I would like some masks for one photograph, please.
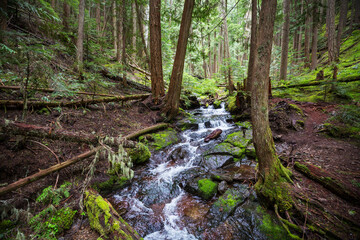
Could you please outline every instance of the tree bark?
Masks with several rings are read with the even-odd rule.
[[[360,1],[358,0],[353,0],[353,2],[354,8],[353,6],[354,12],[354,17],[353,24],[354,24],[358,25],[356,26],[359,27],[360,21]]]
[[[96,28],[98,36],[99,38],[101,35],[101,8],[100,3],[99,1],[96,5]],[[65,1],[64,2],[65,4]]]
[[[304,61],[305,67],[309,67],[310,55],[310,32],[311,34],[310,27],[310,22],[311,24],[310,17],[309,13],[310,12],[306,13],[305,25],[304,34]],[[309,0],[308,0],[304,2],[308,4],[309,2]]]
[[[180,29],[179,37],[174,61],[173,68],[170,80],[169,90],[166,96],[166,102],[164,110],[171,120],[174,116],[178,113],[182,82],[184,66],[184,62],[185,58],[187,45],[192,18],[192,14],[194,6],[194,0],[185,0]]]
[[[5,187],[1,188],[0,189],[0,196],[24,186],[45,177],[50,174],[60,170],[76,163],[89,157],[93,155],[102,148],[102,145],[91,150],[81,154],[64,162],[55,165],[51,167],[44,170],[40,170],[39,172],[25,178],[19,180]]]
[[[7,0],[0,0],[0,9],[1,7],[0,12],[0,42],[4,43],[6,41],[5,32],[7,28]]]
[[[314,7],[313,8],[313,25],[312,44],[312,49],[311,66],[311,70],[315,70],[317,66],[318,61],[317,58],[317,53],[318,29],[319,21],[318,4],[317,0],[313,0]]]
[[[81,72],[83,67],[83,58],[84,54],[83,49],[84,29],[85,9],[85,0],[79,0],[79,7],[78,26],[78,36],[76,46],[77,50],[76,55],[77,66],[77,70]]]
[[[135,1],[137,17],[138,21],[138,25],[141,38],[141,39],[143,46],[143,53],[145,54],[146,60],[146,64],[147,62],[149,69],[150,67],[150,59],[145,38],[144,29],[142,18],[141,16],[142,16],[139,5],[138,4],[137,0],[133,0]]]
[[[69,24],[70,12],[71,8],[70,10],[70,5],[65,1],[64,0],[63,7],[63,21],[64,31],[67,32],[69,31]]]
[[[131,7],[132,9],[132,47],[133,51],[132,55],[133,59],[136,59],[136,49],[137,29],[137,18],[136,9],[135,0],[133,0],[132,3]]]
[[[70,142],[85,143],[91,144],[98,145],[100,140],[105,142],[104,143],[113,147],[117,147],[121,145],[125,148],[134,148],[137,146],[137,142],[131,141],[124,138],[114,138],[114,141],[106,141],[104,136],[100,136],[78,132],[72,132],[61,129],[55,129],[48,127],[27,124],[23,123],[19,123],[10,121],[0,125],[0,129],[6,134],[13,135],[20,135],[29,137],[44,138],[55,140],[70,141]]]
[[[113,102],[124,101],[140,99],[144,99],[148,97],[150,95],[146,94],[138,94],[140,95],[135,95],[121,96],[105,98],[93,99],[89,99],[73,101],[62,102],[60,101],[46,102],[36,101],[29,101],[27,102],[28,108],[31,107],[35,108],[52,107],[66,107],[81,106],[85,106],[91,104],[102,103]],[[24,103],[24,101],[18,100],[0,100],[0,106],[14,107],[18,108],[23,107]]]
[[[217,50],[216,35],[216,31],[214,31],[214,46],[213,53],[214,57],[213,62],[213,73],[217,73]]]
[[[280,76],[280,80],[286,80],[287,78],[288,55],[289,36],[290,20],[290,0],[284,0],[283,4],[284,18],[283,28],[282,37],[282,50],[281,57]]]
[[[257,0],[252,0],[252,5],[251,30],[250,49],[250,53],[248,67],[248,74],[246,82],[245,89],[248,93],[251,93],[254,80],[255,68],[255,61],[257,57]]]
[[[336,41],[336,59],[338,59],[340,54],[341,40],[342,35],[345,27],[346,25],[347,18],[348,4],[348,0],[343,0],[341,1],[340,10],[340,16],[339,20],[337,36]]]
[[[113,0],[112,5],[112,27],[113,27],[112,31],[113,35],[113,45],[115,52],[117,49],[118,40],[117,38],[118,36],[117,31],[117,11],[116,0]]]
[[[259,21],[258,42],[258,57],[255,62],[255,69],[257,69],[255,75],[251,98],[251,115],[253,127],[253,139],[259,164],[259,178],[255,186],[256,192],[264,201],[269,206],[279,205],[279,208],[285,210],[292,205],[290,202],[286,202],[289,195],[289,189],[286,181],[291,181],[289,176],[290,172],[282,166],[276,154],[274,143],[269,125],[268,112],[268,100],[269,78],[271,55],[272,43],[277,1],[275,0],[262,1]],[[285,182],[282,178],[286,178]]]
[[[150,8],[150,17],[149,21],[150,27],[150,52],[151,62],[150,66],[151,74],[151,83],[152,95],[155,105],[159,104],[159,99],[165,95],[164,83],[163,78],[162,60],[161,39],[161,18],[160,20],[161,0],[150,0],[149,6]]]
[[[211,65],[212,67],[211,60],[211,37],[209,33],[208,35],[208,66],[209,78],[212,78],[212,69]]]
[[[122,58],[123,42],[122,37],[124,33],[123,32],[123,17],[121,16],[123,11],[123,7],[122,4],[118,4],[117,9],[117,20],[118,32],[117,30],[118,37],[117,35],[118,42],[116,52],[116,60],[120,63],[122,62]]]
[[[327,39],[328,55],[329,63],[336,61],[336,46],[335,27],[335,0],[328,0],[327,15],[326,14],[327,19],[326,24],[327,35]]]
[[[126,26],[126,21],[127,17],[126,12],[127,1],[126,0],[122,0],[122,66],[123,82],[123,86],[126,87],[127,87],[127,77],[126,73],[127,71],[126,52],[126,35],[127,31]]]

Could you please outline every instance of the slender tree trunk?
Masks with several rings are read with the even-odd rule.
[[[127,31],[126,26],[126,18],[127,20],[126,11],[127,2],[128,1],[124,0],[122,2],[122,41],[122,54],[123,78],[123,84],[125,88],[127,86],[127,82],[126,77],[127,77],[126,73],[127,71],[126,52],[126,35]]]
[[[211,60],[211,38],[209,33],[208,35],[208,66],[209,78],[212,78],[212,70],[211,65],[212,67]]]
[[[354,24],[358,25],[356,26],[359,27],[360,21],[360,0],[353,0],[354,10]]]
[[[118,41],[117,36],[118,36],[117,31],[117,17],[116,4],[116,0],[114,0],[112,3],[112,18],[113,34],[113,46],[116,52],[117,48]]]
[[[255,61],[257,57],[257,0],[252,0],[252,3],[251,28],[250,51],[250,53],[248,65],[248,74],[245,89],[248,93],[251,93],[254,80],[255,68]]]
[[[205,49],[204,42],[203,29],[201,29],[201,41],[202,53],[203,65],[204,77],[206,80],[207,76],[207,71],[206,60]]]
[[[290,0],[284,0],[283,5],[284,16],[285,16],[283,27],[282,44],[281,62],[280,71],[280,80],[286,80],[287,78],[288,55],[289,36],[290,18]]]
[[[172,118],[178,113],[179,107],[179,103],[181,91],[182,79],[183,75],[184,63],[186,53],[186,49],[187,45],[192,18],[192,14],[194,6],[194,0],[185,0],[180,29],[179,37],[174,61],[173,68],[170,80],[169,90],[166,96],[166,100],[165,111],[170,118]]]
[[[291,206],[291,200],[287,199],[289,190],[288,186],[282,177],[290,180],[289,176],[290,172],[282,166],[276,154],[275,147],[269,124],[268,115],[268,98],[269,78],[273,33],[276,10],[277,0],[267,0],[262,2],[260,14],[258,37],[258,57],[255,62],[255,67],[256,71],[253,86],[251,100],[251,111],[253,130],[253,138],[259,165],[259,177],[255,187],[257,193],[264,202],[269,206],[279,205],[280,209],[287,210],[287,207]]]
[[[117,26],[118,32],[117,30],[118,37],[117,35],[118,42],[116,52],[116,60],[121,63],[122,62],[123,40],[123,17],[121,16],[123,11],[123,5],[118,3],[117,10]]]
[[[214,58],[213,59],[213,73],[216,73],[217,71],[217,51],[216,36],[216,31],[214,31],[214,43],[213,54]]]
[[[144,29],[143,23],[141,15],[140,7],[137,1],[139,0],[134,0],[135,2],[137,15],[138,23],[139,30],[143,46],[143,51],[146,57],[146,62],[148,65],[149,68],[150,66],[150,59],[145,38]]]
[[[300,61],[301,52],[302,44],[302,34],[303,36],[302,31],[303,29],[300,25],[298,29],[299,33],[298,31],[298,40],[297,44],[298,42],[296,57],[297,61]],[[301,0],[300,15],[300,17],[303,13],[303,6],[304,8],[303,0]]]
[[[152,96],[155,104],[159,104],[159,99],[165,95],[163,76],[162,62],[161,41],[161,21],[160,16],[161,4],[161,0],[150,0],[149,6],[150,8],[149,20],[150,28],[150,50],[151,62],[150,66],[151,72],[151,82]]]
[[[310,27],[310,23],[311,23],[309,14],[306,14],[305,26],[304,35],[304,59],[305,67],[309,67],[310,53],[310,32],[311,34]]]
[[[4,32],[6,31],[7,27],[7,0],[0,0],[0,34],[0,42],[6,42],[6,38]]]
[[[132,53],[133,59],[136,59],[136,47],[137,29],[137,20],[136,7],[135,0],[133,0],[132,5],[132,43],[133,55]]]
[[[348,4],[348,0],[343,0],[341,1],[340,10],[340,16],[339,20],[337,36],[336,43],[336,59],[340,58],[339,57],[341,44],[341,39],[344,29],[346,25],[347,18]]]
[[[77,49],[76,56],[77,66],[77,70],[81,72],[83,67],[83,58],[84,54],[83,50],[84,30],[85,9],[85,0],[80,0],[79,3],[79,8],[78,27],[78,36],[76,45]]]
[[[64,0],[63,7],[63,21],[64,31],[67,32],[69,31],[69,21],[71,9],[70,10],[70,5],[65,1]]]
[[[318,32],[318,24],[319,26],[318,20],[319,22],[318,5],[317,0],[313,0],[313,2],[315,5],[313,8],[313,25],[312,44],[312,51],[311,66],[311,70],[312,70],[316,69],[317,65],[317,50]]]
[[[99,38],[101,35],[101,9],[100,2],[98,2],[96,6],[96,28],[98,36]],[[64,3],[65,5],[65,0]]]
[[[51,6],[55,11],[56,4],[56,0],[51,0]]]
[[[336,60],[336,46],[335,27],[335,0],[328,0],[327,17],[327,23],[326,21],[327,27],[326,25],[327,33],[327,42],[329,59],[329,63],[331,63]]]

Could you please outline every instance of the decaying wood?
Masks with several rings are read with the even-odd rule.
[[[205,142],[209,142],[209,141],[217,138],[221,135],[222,131],[221,129],[217,129],[215,130],[208,135],[204,140]]]
[[[101,141],[105,144],[116,147],[120,145],[126,148],[135,148],[137,145],[137,143],[133,141],[127,140],[123,138],[114,138],[111,140],[100,136],[94,135],[78,132],[73,132],[67,131],[63,129],[53,129],[49,127],[40,126],[14,122],[7,120],[5,124],[0,124],[0,128],[3,133],[14,135],[19,135],[31,137],[46,138],[56,140],[60,140],[73,142],[84,143],[88,143],[96,145]]]
[[[360,197],[359,193],[350,188],[339,179],[331,173],[325,170],[313,165],[306,163],[302,163],[296,162],[294,166],[296,170],[300,172],[311,179],[319,183],[327,189],[342,198],[351,201],[356,201],[354,202],[360,201]]]
[[[107,94],[93,93],[89,92],[85,92],[77,91],[79,92],[74,92],[74,94],[83,95],[97,96],[112,97],[117,97],[117,95]],[[33,90],[41,92],[50,92],[48,93],[57,92],[68,92],[66,91],[61,91],[50,88],[37,88],[30,87],[26,88],[29,90]],[[19,90],[22,88],[19,86],[7,86],[3,85],[5,86],[0,86],[0,89]]]
[[[55,172],[67,167],[78,162],[87,158],[93,155],[102,148],[102,145],[91,150],[81,154],[62,163],[58,164],[55,165],[44,170],[40,170],[39,172],[25,178],[19,180],[5,187],[1,188],[0,189],[0,196],[1,196],[7,193],[15,190],[23,186],[27,185],[48,175]]]
[[[312,82],[300,84],[292,84],[294,85],[284,86],[274,87],[271,89],[284,89],[300,87],[316,86],[321,85],[332,84],[342,82],[344,83],[349,82],[360,81],[360,76],[354,76],[352,77],[341,79],[336,80],[338,81],[316,81],[316,80]]]
[[[151,88],[150,88],[146,86],[128,79],[126,79],[127,83],[127,85],[133,88],[135,88],[139,90],[147,92],[151,92]],[[103,76],[116,81],[123,82],[123,78],[119,76],[115,76],[110,73],[107,69],[103,68],[100,72]]]
[[[29,101],[27,102],[28,108],[32,107],[33,108],[54,107],[67,107],[84,106],[92,104],[103,103],[113,102],[124,101],[140,99],[144,99],[148,97],[150,95],[148,94],[139,94],[137,95],[120,96],[94,99],[85,99],[74,101],[66,101],[68,102],[56,101],[47,102],[41,101]],[[18,108],[22,108],[24,103],[23,101],[19,100],[0,100],[0,106],[13,107]]]
[[[152,75],[148,72],[142,69],[131,64],[128,65],[135,70],[148,76],[150,76]]]
[[[162,129],[166,128],[170,125],[166,123],[160,123],[155,125],[154,125],[144,129],[138,131],[134,133],[128,135],[123,138],[127,139],[135,139],[142,135],[152,132]]]

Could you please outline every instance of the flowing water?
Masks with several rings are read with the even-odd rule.
[[[211,205],[211,201],[205,201],[200,198],[187,193],[184,189],[187,180],[192,178],[200,173],[206,171],[201,166],[202,153],[207,150],[211,149],[217,144],[224,140],[227,134],[231,132],[238,131],[239,127],[229,121],[231,117],[222,104],[220,109],[215,109],[211,106],[207,108],[203,107],[189,112],[194,115],[197,125],[196,129],[187,130],[180,133],[181,142],[173,145],[163,150],[153,153],[149,163],[145,166],[135,172],[135,177],[130,186],[126,187],[114,195],[115,201],[119,204],[126,203],[127,207],[127,212],[123,217],[129,224],[133,226],[144,239],[151,240],[172,239],[170,240],[191,239],[213,239],[204,235],[208,228],[212,227],[208,214]],[[205,143],[204,138],[215,129],[221,129],[223,132],[220,139]],[[228,218],[229,223],[231,226],[231,219]],[[256,238],[261,239],[261,236]]]

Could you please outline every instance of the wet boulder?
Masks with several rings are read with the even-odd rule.
[[[223,167],[234,162],[234,160],[233,156],[229,155],[209,155],[204,157],[200,165],[207,169],[212,170],[210,169],[215,169]]]
[[[151,134],[148,134],[144,136],[139,137],[139,140],[145,144],[152,150],[159,150],[164,148],[179,141],[179,139],[175,130],[171,128],[166,129],[166,130]]]
[[[218,191],[220,194],[224,194],[228,188],[227,182],[225,181],[223,181],[219,183],[218,187]]]
[[[244,131],[239,131],[228,135],[225,141],[226,142],[231,144],[237,147],[241,148],[245,148],[250,144],[252,139],[252,135],[251,133],[247,133],[247,131],[246,130],[244,134]]]
[[[211,122],[210,121],[206,121],[204,124],[205,127],[207,128],[211,128]]]
[[[189,152],[186,149],[182,147],[180,147],[176,148],[172,153],[171,152],[170,159],[174,161],[181,159],[183,159],[189,156]]]
[[[138,143],[135,148],[129,149],[127,149],[127,152],[131,159],[134,164],[141,164],[148,161],[150,159],[151,155],[151,153],[148,148],[144,144],[140,143]]]
[[[234,213],[235,209],[241,204],[243,203],[245,199],[249,196],[250,193],[249,193],[247,185],[240,185],[236,188],[228,189],[218,200],[214,202],[209,211],[209,215],[208,216],[209,220],[208,224],[211,225],[208,227],[214,227],[218,226],[221,222],[225,221],[230,215]]]
[[[200,197],[206,200],[208,200],[212,198],[217,192],[218,187],[218,183],[211,180],[212,179],[200,177],[198,178],[192,179],[188,181],[185,187],[185,190],[192,194]]]
[[[204,153],[205,157],[207,155],[213,155],[217,154],[222,155],[230,155],[236,158],[242,158],[245,152],[245,150],[246,149],[237,147],[229,143],[226,142],[216,145],[214,148],[210,149]]]

